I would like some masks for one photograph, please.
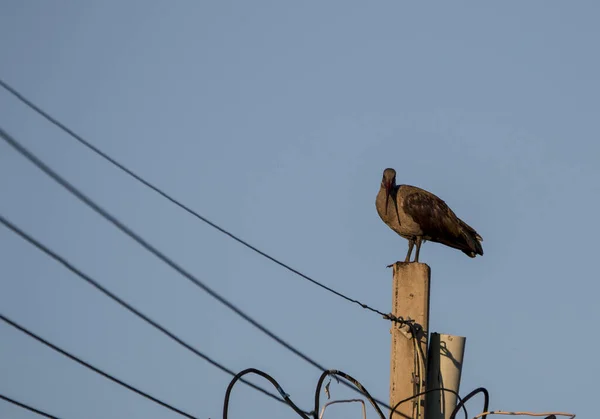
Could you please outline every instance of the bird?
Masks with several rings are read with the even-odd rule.
[[[409,185],[396,185],[396,170],[387,167],[383,172],[380,188],[376,198],[376,208],[381,220],[402,237],[408,240],[408,252],[404,262],[409,262],[413,248],[416,243],[416,252],[413,262],[419,262],[420,247],[424,241],[433,241],[460,250],[473,259],[477,255],[483,255],[482,238],[475,230],[459,218],[455,214],[444,201],[432,193],[418,187]]]

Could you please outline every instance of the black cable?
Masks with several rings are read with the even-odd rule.
[[[417,345],[419,350],[420,355],[423,365],[426,366],[427,364],[425,355],[421,345],[420,344],[420,339],[421,337],[424,333],[423,328],[420,324],[416,323],[413,321],[414,322],[407,323],[407,325],[410,329],[413,339],[416,339],[419,344]]]
[[[13,148],[47,175],[66,189],[78,199],[115,226],[159,259],[182,275],[191,282],[199,287],[259,330],[296,355],[320,370],[324,371],[327,369],[276,335],[226,299],[198,279],[162,253],[105,210],[54,171],[7,133],[0,127],[0,136]],[[388,409],[392,408],[383,402],[375,399],[380,404]],[[342,381],[348,387],[356,390],[353,386]]]
[[[422,390],[422,383],[426,379],[427,375],[427,364],[426,359],[421,343],[421,339],[424,335],[423,327],[419,324],[415,323],[407,324],[410,329],[412,337],[415,341],[414,347],[415,345],[418,350],[419,354],[414,354],[417,362],[418,373],[417,372],[418,381],[421,385],[419,385],[418,390]],[[419,361],[419,355],[421,359],[421,363],[417,361]],[[423,371],[421,371],[421,364],[423,367]],[[456,394],[459,398],[458,394]],[[466,415],[466,408],[465,413]]]
[[[413,395],[422,392],[423,388],[422,387],[425,375],[421,370],[421,359],[419,355],[421,344],[420,340],[420,336],[418,333],[417,327],[413,325],[410,325],[411,332],[413,344],[413,359],[414,363],[413,370]],[[421,401],[417,399],[416,410],[417,416],[421,416]],[[425,368],[424,364],[422,368]]]
[[[174,412],[191,419],[197,419],[196,417],[183,411],[178,409],[173,406],[154,397],[134,387],[111,375],[95,367],[72,354],[58,347],[20,325],[0,313],[0,320],[1,320],[31,337],[41,343],[47,346],[74,361],[118,384]]]
[[[14,96],[54,125],[58,127],[80,143],[118,168],[130,176],[172,203],[205,223],[250,249],[280,266],[322,288],[348,301],[356,304],[364,308],[380,315],[389,320],[404,323],[404,319],[392,315],[373,308],[355,299],[349,297],[317,281],[305,274],[295,269],[264,252],[230,232],[216,224],[171,196],[159,188],[143,178],[80,136],[30,101],[9,85],[0,79],[0,85]]]
[[[108,297],[170,338],[196,355],[207,361],[212,365],[227,373],[233,377],[236,373],[219,363],[184,341],[173,333],[132,306],[110,291],[105,288],[95,280],[75,267],[65,259],[38,241],[5,218],[0,213],[0,223],[62,265],[76,275],[90,284]],[[245,384],[282,403],[286,403],[282,399],[258,386],[246,380],[241,380]]]
[[[465,415],[465,419],[468,419],[468,413],[461,397],[457,392],[451,389],[441,388],[431,389],[427,390],[406,398],[398,402],[394,407],[390,413],[389,419],[392,419],[393,414],[395,413],[399,406],[406,402],[423,395],[433,392],[440,391],[444,391],[449,392],[453,394],[457,397],[461,404]]]
[[[484,407],[481,413],[488,412],[489,404],[489,393],[486,388],[481,387],[474,390],[467,395],[463,399],[455,408],[450,417],[450,419],[455,419],[458,410],[465,405],[467,401],[480,392],[484,394]],[[481,419],[486,419],[488,415],[484,415]]]
[[[277,390],[286,402],[298,415],[304,419],[310,419],[305,413],[293,403],[289,396],[272,376],[260,370],[253,368],[249,368],[240,372],[234,376],[227,388],[224,401],[223,414],[223,419],[228,419],[228,412],[230,395],[234,385],[243,376],[250,373],[256,374],[268,380]]]
[[[1,394],[0,395],[0,399],[2,399],[17,406],[35,413],[41,416],[52,419],[61,419],[55,416],[54,416],[42,411],[15,400]]]
[[[386,419],[383,413],[373,398],[360,382],[349,375],[341,371],[337,370],[327,370],[322,373],[318,381],[315,393],[315,405],[313,413],[314,419],[318,419],[318,414],[320,406],[320,395],[322,384],[325,378],[330,375],[340,376],[354,384],[358,389],[369,401],[375,409],[381,419]]]

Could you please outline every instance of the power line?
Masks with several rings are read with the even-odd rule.
[[[458,399],[462,406],[464,413],[464,419],[468,419],[468,413],[461,397],[455,390],[443,388],[435,388],[431,389],[417,393],[400,401],[396,404],[391,412],[390,411],[389,419],[393,419],[393,415],[402,404],[409,401],[427,394],[438,391],[443,392],[449,392],[455,395]]]
[[[381,419],[386,419],[378,405],[376,404],[377,400],[373,398],[362,384],[357,380],[348,374],[339,370],[329,370],[323,372],[318,380],[315,392],[315,404],[314,411],[315,419],[319,411],[319,405],[321,388],[324,380],[328,376],[342,377],[350,382],[367,398],[374,408],[380,418]]]
[[[216,224],[181,202],[168,194],[161,189],[134,172],[89,142],[40,108],[5,82],[0,79],[0,85],[18,99],[51,123],[61,129],[87,148],[103,158],[119,169],[183,210],[246,247],[293,273],[347,301],[358,305],[365,309],[378,314],[387,319],[404,323],[404,319],[394,317],[389,313],[385,313],[369,306],[353,298],[349,297],[318,281],[261,250]]]
[[[77,268],[64,258],[19,228],[0,214],[0,223],[53,259],[61,264],[70,271],[94,287],[108,297],[170,338],[196,355],[207,361],[212,365],[232,376],[236,376],[236,373],[197,349],[134,307],[104,287],[98,282]],[[282,403],[287,403],[275,395],[252,383],[244,379],[240,380],[247,385]]]
[[[226,389],[223,411],[223,419],[228,419],[229,401],[232,389],[236,382],[244,375],[251,373],[261,376],[270,382],[278,391],[282,396],[287,404],[303,419],[308,419],[311,414],[303,411],[291,400],[289,394],[286,393],[278,382],[270,375],[260,370],[253,368],[248,368],[235,375]]]
[[[353,377],[348,374],[338,370],[327,370],[322,373],[318,380],[315,392],[314,407],[313,411],[309,413],[304,412],[298,408],[281,386],[273,377],[265,372],[255,368],[248,368],[238,373],[231,381],[227,388],[225,395],[223,411],[223,418],[227,419],[229,407],[230,398],[232,390],[237,381],[243,376],[247,374],[256,374],[268,380],[278,391],[284,398],[289,406],[303,419],[308,419],[311,415],[314,419],[318,418],[320,402],[320,396],[323,383],[328,376],[333,376],[337,379],[340,377],[350,382],[367,398],[374,408],[381,419],[386,419],[376,402],[363,385]],[[325,387],[327,394],[329,384]]]
[[[66,189],[81,201],[114,225],[155,256],[200,288],[248,322],[261,331],[295,354],[316,367],[325,370],[325,368],[301,352],[269,330],[208,286],[194,276],[134,232],[128,227],[93,201],[74,186],[59,175],[23,146],[1,128],[0,129],[0,135],[5,141],[42,171]]]
[[[38,409],[32,407],[8,397],[1,394],[0,395],[0,399],[2,399],[17,406],[35,413],[41,416],[52,419],[61,419]]]
[[[84,361],[76,356],[60,348],[32,332],[0,313],[0,320],[1,320],[31,337],[41,343],[49,347],[55,351],[84,366],[89,369],[122,386],[180,415],[192,419],[197,419],[196,417],[181,410],[148,394],[101,370]]]
[[[522,416],[530,416],[537,417],[546,416],[546,419],[556,419],[557,416],[565,416],[569,419],[573,419],[577,416],[575,414],[566,412],[533,412],[519,411],[515,412],[507,411],[491,411],[487,412],[483,412],[474,417],[474,419],[478,419],[487,415],[499,415]]]
[[[456,415],[461,408],[465,405],[468,400],[479,393],[482,393],[484,396],[484,406],[482,411],[483,419],[486,419],[488,413],[490,397],[489,393],[487,389],[483,387],[479,387],[472,391],[459,402],[450,415],[450,419],[455,419]],[[482,415],[478,415],[478,417]]]
[[[66,189],[78,199],[115,226],[151,253],[180,274],[234,312],[239,316],[259,330],[296,355],[320,370],[325,372],[326,368],[291,345],[265,327],[205,284],[154,247],[134,232],[128,227],[97,204],[66,180],[59,175],[32,153],[1,128],[0,129],[0,136],[13,148],[47,175]],[[353,386],[346,382],[342,381],[347,387],[364,394]],[[383,402],[376,400],[379,404],[391,410],[390,406]]]

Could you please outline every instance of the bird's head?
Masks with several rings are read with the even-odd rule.
[[[383,173],[382,183],[382,187],[384,187],[386,191],[386,212],[387,209],[389,198],[391,191],[396,185],[396,171],[391,168],[386,168]]]

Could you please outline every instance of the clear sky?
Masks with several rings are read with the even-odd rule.
[[[600,4],[591,1],[463,2],[262,1],[18,1],[0,0],[0,76],[82,136],[210,219],[333,288],[387,312],[391,305],[391,271],[384,266],[405,257],[407,243],[381,223],[374,206],[383,168],[395,167],[399,183],[414,184],[436,193],[483,236],[485,256],[471,259],[458,251],[432,243],[424,244],[420,259],[432,267],[431,331],[467,336],[461,394],[483,385],[491,392],[491,409],[574,411],[581,419],[598,416],[593,395],[600,369],[594,350],[600,343],[595,327],[600,317],[596,261],[600,196],[600,59],[598,53]],[[320,289],[264,259],[177,208],[99,158],[0,89],[0,124],[59,172],[168,255],[276,333],[319,362],[355,376],[377,397],[388,401],[390,335],[388,322]],[[235,371],[254,366],[272,374],[303,409],[311,407],[318,371],[253,328],[133,242],[0,142],[0,213],[73,262],[78,267],[207,354]],[[0,312],[67,350],[130,383],[201,418],[219,418],[228,376],[163,336],[6,229],[0,228]],[[5,324],[0,324],[0,392],[64,418],[176,418],[174,414],[79,366]],[[231,418],[295,418],[293,411],[240,384],[233,390]],[[0,417],[18,419],[37,416],[0,401]],[[357,405],[331,408],[327,418],[361,417]],[[353,394],[333,382],[333,398]],[[473,416],[481,406],[480,399],[468,403]]]

